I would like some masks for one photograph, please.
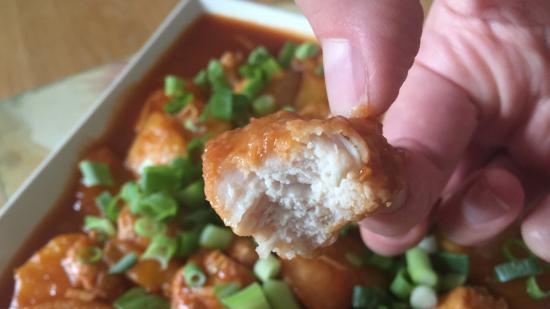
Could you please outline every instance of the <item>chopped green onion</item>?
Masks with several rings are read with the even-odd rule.
[[[239,67],[239,74],[244,77],[249,78],[255,77],[258,73],[258,68],[247,64],[246,64]]]
[[[254,274],[262,281],[266,281],[273,278],[277,277],[281,269],[281,262],[274,256],[270,254],[267,258],[263,259],[258,259],[255,264],[253,268]]]
[[[87,231],[93,230],[107,235],[111,237],[115,236],[116,232],[115,228],[111,222],[107,218],[103,218],[94,216],[86,216],[84,219],[84,229]]]
[[[185,119],[183,123],[183,127],[190,132],[194,133],[198,133],[204,130],[203,129],[203,128],[198,126],[193,119]]]
[[[352,303],[352,308],[369,308],[378,308],[383,305],[387,302],[387,296],[385,292],[381,289],[377,287],[367,287],[359,285],[353,286]]]
[[[185,215],[182,221],[182,227],[189,229],[198,229],[203,227],[209,223],[215,223],[220,222],[220,220],[216,213],[215,213],[211,207],[204,207]]]
[[[179,184],[178,174],[176,172],[172,167],[165,165],[154,165],[152,166],[148,166],[143,169],[141,176],[139,180],[139,184],[142,190],[147,193],[151,193],[166,190],[172,190],[176,188]]]
[[[408,272],[413,282],[417,284],[427,285],[428,286],[433,287],[436,285],[438,277],[437,276],[433,269],[428,256],[426,252],[422,248],[415,247],[406,251],[406,260]]]
[[[414,286],[407,277],[406,269],[402,268],[397,273],[390,286],[390,291],[399,298],[404,300],[409,298],[410,294]]]
[[[228,282],[230,283],[222,283],[214,285],[214,293],[219,300],[220,300],[235,293],[240,290],[240,286],[238,283],[232,282]]]
[[[260,67],[262,71],[265,75],[268,80],[271,80],[274,76],[282,71],[282,69],[277,61],[273,58],[270,58],[266,60],[260,65]]]
[[[117,204],[120,197],[113,197],[109,191],[105,191],[98,195],[95,199],[96,204],[101,211],[108,219],[112,221],[116,221],[119,213],[119,208]]]
[[[536,277],[532,276],[527,279],[526,286],[526,290],[530,297],[536,300],[540,300],[542,299],[549,298],[550,296],[550,290],[544,291],[541,289],[537,282]]]
[[[79,167],[82,174],[82,182],[85,186],[89,187],[93,186],[100,185],[108,186],[113,185],[113,180],[111,175],[109,171],[109,165],[105,163],[94,162],[85,160],[79,163]]]
[[[286,105],[282,107],[282,110],[289,112],[296,112],[296,110],[293,106],[287,105]],[[344,230],[345,230],[346,226],[341,230],[341,233],[344,231],[344,233],[346,233]],[[348,224],[347,226],[349,226]],[[343,234],[345,235],[347,234],[345,234]]]
[[[184,158],[180,157],[173,160],[170,165],[174,171],[178,178],[178,183],[185,186],[191,183],[196,180],[201,178],[202,174],[202,170],[200,164],[196,164],[192,162],[191,158]],[[188,145],[186,150],[191,154],[197,149],[190,147],[192,142],[196,143],[193,138]],[[199,145],[201,152],[205,141],[201,140]]]
[[[249,99],[252,99],[258,95],[264,87],[265,83],[261,75],[261,74],[253,77],[247,78],[246,82],[242,89],[241,89],[240,93],[245,96]]]
[[[283,68],[287,68],[289,67],[297,47],[297,44],[293,42],[289,41],[287,41],[283,46],[280,51],[278,55],[278,60],[280,64]]]
[[[435,269],[439,272],[448,272],[461,274],[468,275],[469,271],[469,256],[466,254],[462,254],[450,252],[436,252],[431,257],[431,261]]]
[[[206,139],[206,137],[196,137],[192,139],[191,139],[187,145],[187,151],[190,156],[192,156],[198,154],[202,154],[204,148],[204,144]]]
[[[189,208],[197,208],[205,204],[206,200],[204,192],[204,180],[200,179],[189,185],[182,190],[178,195],[179,199]]]
[[[263,283],[263,290],[266,297],[272,309],[299,309],[300,306],[287,283],[283,281],[277,280],[269,280]]]
[[[229,229],[217,226],[212,224],[208,224],[202,231],[199,239],[199,243],[202,247],[212,249],[226,249],[231,243],[233,236],[232,232]]]
[[[208,77],[206,71],[206,70],[202,69],[204,70],[200,70],[195,76],[193,80],[193,81],[196,86],[203,87],[203,88],[207,86],[208,81]]]
[[[437,304],[437,295],[435,291],[430,287],[421,285],[416,287],[415,287],[411,293],[410,298],[410,302],[411,306],[415,309],[430,309],[434,308]]]
[[[221,303],[230,309],[270,309],[270,306],[262,290],[262,289],[258,283],[252,283],[252,284],[238,292],[226,297],[222,298]]]
[[[314,70],[314,74],[316,74],[316,75],[321,77],[324,76],[324,68],[322,63],[321,63],[317,65]]]
[[[187,231],[185,232],[181,232],[177,237],[178,244],[178,248],[176,254],[176,256],[184,258],[188,257],[198,249],[199,245],[199,233],[195,231]]]
[[[134,230],[137,235],[150,238],[160,234],[164,234],[166,230],[166,226],[162,223],[147,216],[145,216],[138,219],[134,224]]]
[[[271,95],[262,95],[254,100],[252,104],[252,107],[255,114],[259,116],[264,116],[274,112],[277,108],[274,97]]]
[[[271,55],[267,49],[263,46],[259,46],[252,51],[251,51],[247,60],[248,64],[252,66],[256,66],[261,64],[268,59],[271,58]]]
[[[239,94],[233,94],[233,117],[232,122],[235,126],[240,127],[244,126],[249,123],[250,117],[250,100],[245,95]]]
[[[149,259],[158,261],[162,269],[166,269],[170,260],[175,254],[177,250],[177,242],[175,239],[162,235],[158,235],[154,237],[144,253],[142,254],[141,259]]]
[[[306,42],[301,44],[296,48],[294,56],[298,59],[303,60],[305,60],[304,59],[316,56],[320,51],[320,49],[318,45],[312,42]]]
[[[206,282],[207,278],[203,271],[195,264],[193,263],[188,263],[183,267],[182,272],[183,277],[185,282],[187,286],[194,287],[199,287],[203,286]]]
[[[207,76],[210,83],[212,87],[215,92],[222,89],[229,89],[229,84],[227,81],[223,67],[219,60],[214,59],[209,62],[207,69]]]
[[[116,309],[169,309],[170,307],[169,303],[165,299],[161,297],[156,295],[150,294],[144,289],[140,287],[136,287],[129,290],[117,299],[115,301],[113,304]]]
[[[529,257],[533,255],[526,245],[523,241],[524,240],[516,239],[508,239],[504,244],[502,247],[501,251],[504,257],[509,261],[515,261],[520,259],[511,252],[515,248],[520,249],[525,253],[525,257]]]
[[[340,234],[341,236],[345,236],[347,235],[354,230],[358,229],[357,228],[357,224],[349,223],[351,224],[347,224],[340,230]],[[290,110],[292,112],[296,110]],[[283,108],[284,110],[284,107]]]
[[[118,274],[123,273],[129,269],[133,266],[134,266],[137,261],[137,257],[136,253],[132,252],[130,252],[117,261],[114,265],[110,267],[108,273],[111,274]]]
[[[380,255],[373,253],[365,260],[367,264],[379,269],[386,271],[390,270],[394,265],[394,258]]]
[[[514,279],[527,277],[534,276],[539,274],[543,271],[540,265],[537,260],[533,257],[529,257],[524,259],[512,261],[500,264],[494,267],[494,271],[498,281],[502,282],[506,282],[510,281]]]
[[[98,262],[102,259],[103,254],[102,249],[96,246],[91,246],[89,247],[85,247],[78,250],[77,255],[77,259],[82,262],[86,264],[94,264]]]
[[[178,77],[174,75],[169,75],[165,77],[164,84],[164,94],[169,97],[175,97],[180,96],[184,93],[184,89],[185,85],[184,81]]]
[[[130,211],[135,214],[139,211],[140,206],[140,202],[142,198],[142,194],[140,190],[138,185],[134,182],[126,182],[122,187],[119,194],[122,199],[129,204]]]
[[[449,273],[440,277],[438,281],[438,290],[443,291],[449,291],[457,287],[462,285],[466,282],[467,278],[467,275],[458,273]]]
[[[175,115],[178,113],[193,100],[193,95],[190,93],[185,93],[181,95],[180,96],[174,97],[166,104],[163,107],[164,111],[169,114],[171,115]]]
[[[158,192],[148,195],[141,199],[140,204],[139,212],[143,214],[151,216],[154,220],[158,220],[158,221],[173,217],[177,214],[178,209],[178,205],[176,200],[165,192]]]
[[[226,121],[231,121],[233,115],[232,92],[230,89],[222,88],[214,92],[211,96],[207,104],[208,114],[218,119]]]

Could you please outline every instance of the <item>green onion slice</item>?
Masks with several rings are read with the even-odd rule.
[[[438,272],[451,273],[456,273],[466,275],[468,275],[470,266],[470,259],[468,255],[464,254],[455,253],[449,252],[437,252],[431,255],[431,261],[434,267]]]
[[[269,280],[263,283],[263,290],[268,301],[272,309],[300,309],[300,305],[286,282],[279,280]]]
[[[114,222],[116,221],[120,210],[117,204],[119,200],[119,197],[113,197],[110,192],[104,191],[95,198],[96,204],[101,211],[105,217]]]
[[[207,86],[208,80],[208,78],[206,70],[202,69],[204,70],[200,70],[195,76],[193,80],[193,82],[195,85],[203,88]]]
[[[89,247],[85,247],[78,250],[77,255],[77,259],[83,263],[88,264],[94,264],[100,261],[101,261],[103,254],[102,249],[96,246],[91,246]]]
[[[136,287],[129,290],[117,299],[115,301],[113,304],[116,309],[169,309],[170,307],[169,303],[165,299],[161,297],[156,295],[150,294],[144,289],[140,287]]]
[[[202,170],[200,164],[196,164],[192,162],[191,158],[178,157],[171,162],[170,166],[174,171],[178,178],[178,183],[183,186],[187,185],[198,179],[201,179],[202,174]],[[195,151],[195,149],[190,147],[195,138],[188,144],[187,151],[191,152]],[[201,145],[203,145],[205,141],[201,140]],[[200,146],[202,152],[202,146]]]
[[[408,272],[411,278],[414,283],[428,286],[433,287],[436,285],[438,278],[431,265],[430,260],[426,252],[422,249],[418,247],[415,247],[408,250],[405,255],[406,259],[407,266]]]
[[[182,190],[178,195],[180,201],[189,208],[194,209],[200,207],[206,203],[206,199],[204,191],[204,180],[200,179],[189,185]]]
[[[79,168],[82,174],[82,183],[88,187],[100,185],[109,186],[113,185],[113,179],[110,173],[109,169],[109,165],[105,163],[95,162],[84,160],[79,163]]]
[[[272,113],[277,110],[277,105],[273,96],[271,95],[262,95],[257,98],[253,101],[252,106],[254,113],[259,116],[264,116]]]
[[[165,190],[169,191],[175,189],[179,184],[178,174],[176,172],[171,166],[165,165],[151,165],[153,166],[148,166],[143,169],[139,181],[140,188],[147,193],[151,193]]]
[[[385,291],[378,287],[367,287],[359,285],[353,286],[352,303],[352,308],[379,308],[379,306],[383,306],[388,300],[388,298]]]
[[[235,293],[240,290],[240,286],[238,283],[234,282],[230,282],[228,283],[222,283],[214,285],[214,293],[219,300],[220,300]]]
[[[303,60],[307,58],[313,57],[319,54],[320,50],[319,46],[316,44],[312,42],[306,42],[301,44],[296,48],[295,53],[295,57],[298,59]]]
[[[522,278],[526,277],[535,276],[543,272],[542,268],[537,259],[533,257],[529,257],[524,259],[512,261],[500,264],[494,267],[494,271],[498,281],[503,282],[507,282],[518,278]]]
[[[185,93],[179,96],[175,97],[174,97],[166,104],[162,107],[167,114],[172,115],[176,115],[193,100],[193,95],[190,93]]]
[[[270,306],[264,294],[262,289],[258,283],[252,283],[252,284],[238,292],[226,297],[222,298],[221,303],[230,309],[270,309]]]
[[[162,268],[162,269],[166,269],[170,260],[175,254],[177,250],[177,241],[174,239],[167,236],[161,235],[156,235],[151,242],[141,257],[141,259],[149,259],[158,261]]]
[[[91,231],[91,230],[99,232],[107,235],[111,237],[115,236],[116,232],[116,230],[113,224],[107,218],[103,218],[94,216],[86,216],[84,219],[84,229],[87,231]]]
[[[149,216],[158,221],[174,217],[177,213],[179,207],[177,201],[171,196],[165,192],[159,192],[148,195],[141,199],[139,208],[138,212]]]
[[[184,81],[178,77],[174,75],[169,75],[165,77],[164,84],[164,94],[169,97],[175,97],[180,96],[184,93],[184,89],[185,85]]]
[[[271,58],[271,55],[267,49],[263,46],[259,46],[252,51],[251,51],[247,60],[248,64],[252,66],[256,66],[261,64],[268,59]]]
[[[206,107],[208,114],[215,118],[226,121],[231,121],[233,115],[232,92],[230,89],[222,88],[217,90],[213,93],[209,99]]]
[[[207,224],[202,231],[200,236],[199,241],[200,246],[205,248],[212,249],[226,249],[231,243],[233,236],[231,230],[211,224]]]
[[[185,215],[182,221],[182,227],[190,230],[201,229],[209,223],[217,223],[221,221],[217,215],[211,207],[203,207]]]
[[[183,277],[186,284],[191,287],[199,287],[203,286],[206,282],[207,278],[203,271],[195,264],[193,263],[188,263],[183,267],[182,272]]]
[[[248,77],[243,87],[239,93],[245,96],[249,99],[252,99],[258,95],[262,90],[265,86],[265,83],[263,79],[262,74],[257,74],[253,77]]]
[[[541,289],[537,282],[536,277],[532,276],[527,279],[526,286],[526,290],[530,297],[536,300],[540,300],[542,299],[549,298],[550,296],[550,290],[544,291]]]
[[[449,291],[457,287],[462,285],[466,282],[467,278],[467,275],[459,273],[449,273],[441,276],[438,282],[438,290],[443,291]]]
[[[267,258],[263,259],[258,259],[255,264],[253,268],[254,274],[261,280],[265,282],[270,279],[277,277],[281,269],[281,262],[274,256],[270,254]]]
[[[369,265],[379,269],[382,270],[386,271],[391,270],[394,265],[395,265],[395,261],[393,257],[388,257],[376,254],[377,253],[373,253],[369,256],[368,256],[365,262]]]
[[[406,269],[402,268],[397,273],[392,282],[390,286],[390,291],[400,299],[405,300],[409,297],[414,287],[414,286],[407,277],[407,273]]]
[[[184,258],[188,257],[198,249],[199,245],[199,233],[196,231],[185,231],[180,233],[177,237],[178,244],[178,248],[176,254],[176,256]]]
[[[136,234],[140,236],[152,238],[157,235],[164,234],[166,230],[166,225],[162,223],[147,216],[143,216],[137,220],[134,224],[134,230]]]
[[[290,65],[297,47],[297,44],[293,42],[289,41],[287,41],[283,46],[280,51],[278,55],[278,60],[280,64],[283,68],[288,68]]]
[[[123,185],[119,194],[122,199],[129,204],[130,211],[134,214],[138,213],[140,209],[140,202],[143,196],[138,185],[134,182],[128,182]]]
[[[132,252],[130,252],[117,261],[114,265],[109,268],[109,274],[118,274],[123,273],[129,269],[133,266],[134,266],[137,261],[137,257],[136,253]]]
[[[229,89],[229,84],[227,81],[223,67],[220,61],[216,59],[214,59],[209,62],[207,69],[207,76],[210,83],[214,91],[222,89]]]

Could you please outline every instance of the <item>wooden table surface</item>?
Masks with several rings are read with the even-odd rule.
[[[0,99],[4,99],[20,92],[40,86],[74,73],[106,63],[120,60],[137,51],[177,2],[177,0],[46,0],[0,0]]]

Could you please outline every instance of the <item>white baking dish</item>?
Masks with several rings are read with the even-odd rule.
[[[130,63],[98,99],[91,111],[83,117],[77,126],[61,144],[40,166],[0,211],[0,272],[6,271],[10,260],[36,227],[58,201],[67,188],[76,169],[79,158],[86,146],[103,136],[116,112],[124,102],[123,95],[133,86],[143,79],[146,75],[180,36],[183,30],[200,15],[207,13],[222,15],[307,36],[313,35],[309,25],[303,16],[243,1],[227,0],[202,0],[198,1],[184,1],[178,4]]]

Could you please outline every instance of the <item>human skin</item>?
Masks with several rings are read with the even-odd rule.
[[[389,210],[364,219],[361,223],[361,233],[366,244],[377,253],[392,255],[400,253],[418,242],[432,223],[436,223],[452,240],[469,246],[490,239],[515,222],[519,222],[523,238],[531,250],[541,258],[550,261],[550,0],[435,0],[422,30],[422,10],[417,0],[297,0],[323,47],[327,89],[332,113],[350,116],[357,106],[365,103],[373,114],[385,113],[384,132],[391,144],[404,150],[406,157],[407,190],[405,195]]]

